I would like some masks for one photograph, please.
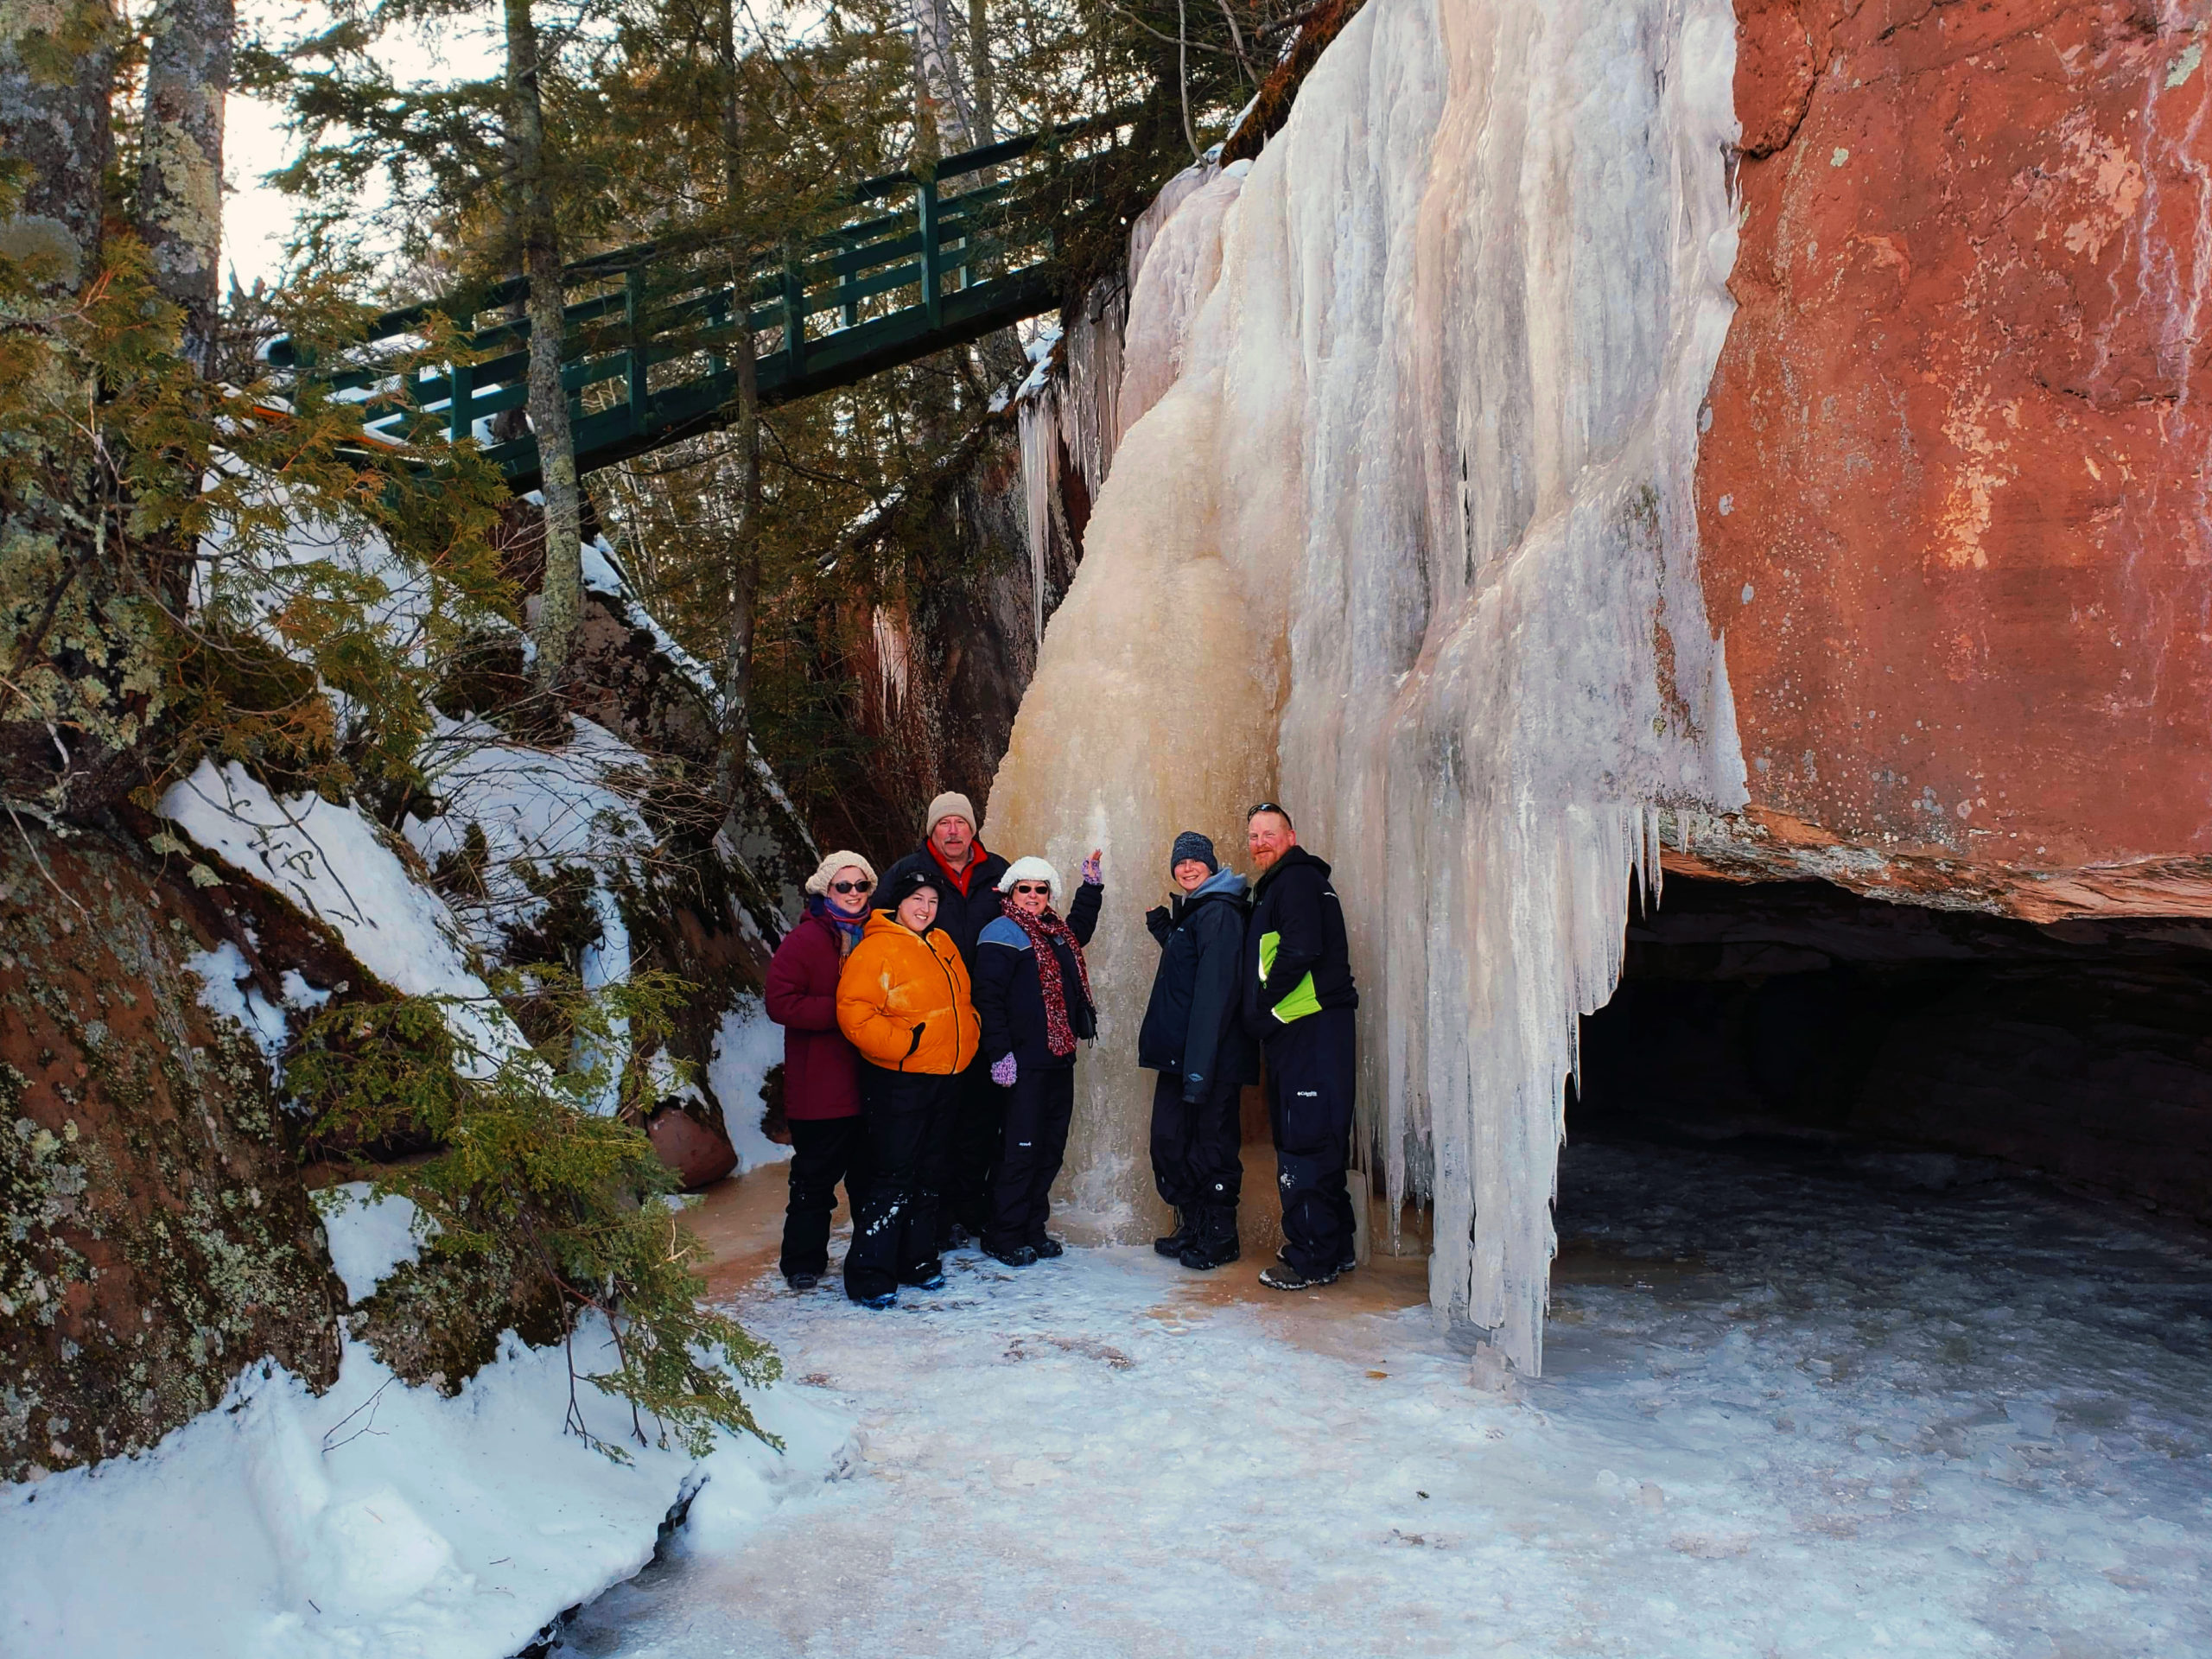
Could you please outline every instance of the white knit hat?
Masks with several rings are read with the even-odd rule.
[[[965,795],[952,791],[938,794],[930,804],[924,825],[925,835],[933,832],[937,824],[945,817],[957,817],[967,822],[972,833],[977,829],[976,817],[970,801]]]
[[[830,853],[804,884],[804,891],[810,895],[825,895],[836,872],[849,867],[859,868],[874,885],[878,879],[876,871],[863,855],[848,849]]]
[[[1064,890],[1064,884],[1057,869],[1043,858],[1033,855],[1013,861],[996,885],[997,890],[1007,893],[1015,882],[1020,880],[1034,881],[1041,879],[1048,881],[1052,890],[1052,903],[1057,906]]]

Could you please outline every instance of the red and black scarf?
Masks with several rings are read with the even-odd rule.
[[[1049,910],[1036,917],[1009,905],[1003,913],[1023,930],[1033,944],[1046,1013],[1048,1052],[1056,1056],[1072,1055],[1077,1043],[1068,1015],[1065,991],[1058,953],[1051,946],[1052,940],[1064,941],[1072,953],[1086,1005],[1090,1003],[1091,993],[1083,948],[1066,922]]]

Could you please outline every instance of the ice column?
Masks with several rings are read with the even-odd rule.
[[[1264,792],[1292,806],[1305,843],[1336,864],[1362,990],[1362,1128],[1391,1186],[1434,1197],[1433,1303],[1484,1328],[1521,1370],[1539,1366],[1561,1098],[1579,1014],[1603,1003],[1618,976],[1630,872],[1654,856],[1655,808],[1732,809],[1744,798],[1725,670],[1697,587],[1690,485],[1700,410],[1730,315],[1732,14],[1727,0],[1375,0],[1323,55],[1287,124],[1220,211],[1217,258],[1190,257],[1186,288],[1169,295],[1162,252],[1208,190],[1192,191],[1158,233],[1128,322],[1131,385],[1159,366],[1154,340],[1181,340],[1171,382],[1127,431],[1092,517],[1078,579],[1052,621],[991,801],[990,844],[1071,864],[1090,845],[1105,846],[1113,899],[1093,953],[1103,1039],[1083,1063],[1067,1196],[1101,1228],[1131,1237],[1152,1219],[1143,1149],[1148,1082],[1130,1052],[1156,954],[1141,925],[1176,829],[1195,826],[1241,849],[1241,808]]]

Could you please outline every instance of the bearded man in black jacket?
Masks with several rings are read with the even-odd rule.
[[[1291,1292],[1327,1284],[1355,1265],[1354,1220],[1346,1176],[1356,1078],[1355,989],[1340,903],[1330,882],[1330,865],[1300,848],[1290,817],[1278,804],[1263,801],[1248,817],[1248,846],[1257,870],[1243,963],[1243,1019],[1262,1048],[1286,1243],[1279,1262],[1259,1276],[1268,1287]]]

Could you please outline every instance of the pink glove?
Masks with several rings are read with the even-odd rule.
[[[992,1082],[1001,1087],[1012,1087],[1016,1081],[1017,1072],[1016,1056],[1009,1052],[993,1063],[989,1073]]]

